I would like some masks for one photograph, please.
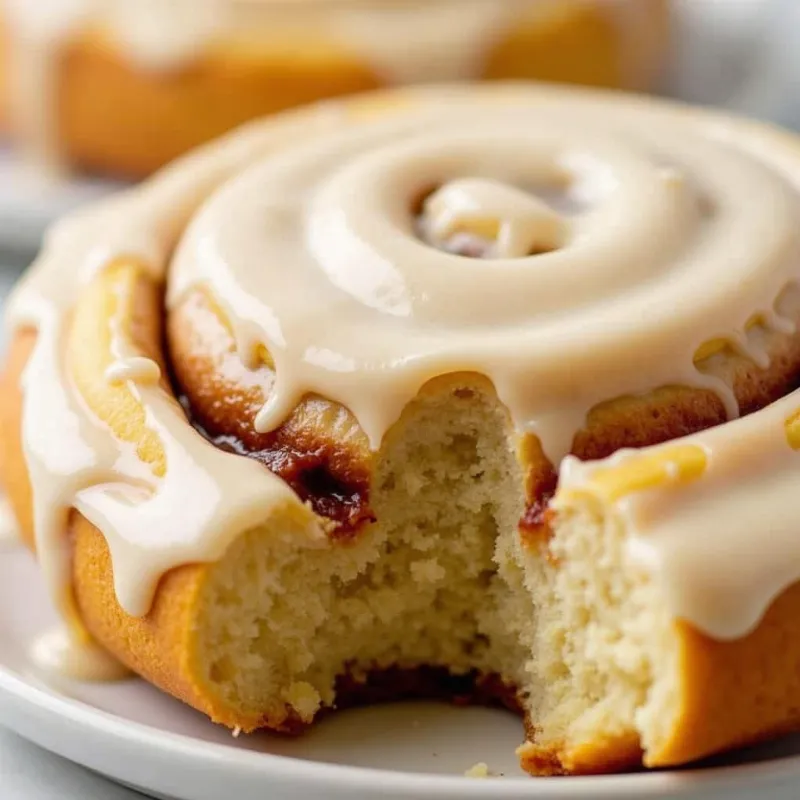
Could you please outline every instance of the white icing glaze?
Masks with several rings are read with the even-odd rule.
[[[773,600],[798,579],[800,559],[799,519],[795,497],[800,480],[800,453],[790,445],[786,423],[800,411],[800,392],[795,392],[766,409],[731,423],[680,440],[679,445],[698,447],[705,455],[708,465],[699,478],[680,480],[678,461],[674,460],[675,442],[639,451],[621,451],[604,461],[582,463],[571,456],[563,461],[554,508],[563,511],[589,499],[599,502],[599,510],[613,524],[621,524],[628,535],[629,556],[636,563],[658,574],[667,603],[677,617],[685,618],[719,640],[740,638],[754,629]],[[663,456],[668,479],[656,487],[629,492],[610,504],[598,492],[593,478],[602,470],[636,468],[637,459]]]
[[[500,258],[521,258],[535,252],[543,252],[557,249],[568,237],[568,221],[545,203],[529,192],[487,179],[459,179],[447,184],[426,200],[423,211],[423,231],[428,242],[442,249],[455,234],[476,231],[484,234],[483,238],[491,242],[490,255]]]
[[[32,663],[43,672],[57,677],[85,681],[115,681],[129,676],[130,672],[106,651],[91,642],[83,642],[76,638],[68,627],[62,624],[47,631],[34,640],[29,653]]]
[[[105,373],[106,380],[113,385],[129,381],[140,382],[150,384],[157,383],[161,377],[161,371],[159,365],[150,358],[139,356],[126,357],[116,361],[108,367]]]
[[[143,186],[61,223],[48,238],[41,258],[11,299],[11,326],[35,326],[39,336],[24,374],[23,442],[33,490],[37,550],[52,593],[62,606],[70,604],[65,528],[73,506],[102,531],[109,543],[119,604],[132,615],[146,613],[159,577],[175,565],[216,560],[240,532],[282,509],[300,522],[311,547],[327,541],[310,513],[283,483],[253,461],[217,450],[197,435],[162,385],[141,379],[143,362],[116,318],[110,321],[114,359],[166,453],[167,474],[158,476],[91,416],[67,374],[61,349],[75,300],[100,270],[126,256],[142,258],[159,280],[169,271],[168,306],[198,286],[207,288],[228,316],[242,360],[253,361],[258,344],[266,346],[276,365],[276,387],[255,423],[261,431],[278,424],[305,393],[321,395],[350,408],[375,446],[427,379],[450,372],[473,371],[490,377],[519,430],[535,432],[553,462],[567,453],[574,434],[596,402],[669,384],[711,388],[734,416],[736,399],[722,376],[696,368],[693,355],[708,340],[724,339],[762,363],[768,358],[758,336],[745,334],[748,321],[758,313],[767,327],[791,334],[800,268],[800,152],[793,140],[744,121],[611,94],[499,85],[421,89],[404,93],[400,105],[377,116],[370,105],[331,103],[250,126],[174,166]],[[433,216],[467,225],[492,220],[498,233],[510,229],[508,258],[468,259],[420,241],[413,209],[431,185],[442,187],[431,202]],[[558,231],[551,252],[522,256],[543,228]],[[193,510],[175,527],[175,509]]]
[[[562,0],[406,0],[398,4],[377,0],[372,4],[354,0],[1,0],[11,32],[11,104],[13,121],[31,155],[51,168],[62,169],[57,122],[58,96],[58,65],[64,46],[88,25],[108,31],[134,65],[148,71],[172,71],[191,63],[222,36],[261,34],[263,48],[286,48],[286,42],[321,39],[336,43],[372,67],[388,83],[399,84],[479,78],[492,46],[523,17],[532,20],[563,11]],[[650,13],[648,0],[594,0],[617,23],[630,66],[624,72],[636,87],[642,29],[633,22]]]

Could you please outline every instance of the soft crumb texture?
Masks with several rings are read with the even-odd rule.
[[[491,777],[489,769],[485,762],[478,762],[464,772],[464,776],[468,778],[478,779],[482,779]]]
[[[282,724],[309,720],[320,706],[334,706],[336,678],[346,673],[357,680],[372,671],[388,668],[444,667],[456,674],[499,675],[511,685],[524,687],[527,653],[517,634],[530,627],[533,616],[532,601],[515,574],[504,577],[519,546],[516,526],[525,498],[499,489],[504,485],[522,486],[505,412],[493,401],[473,393],[453,404],[451,394],[418,403],[405,417],[402,436],[392,437],[375,475],[371,501],[378,520],[350,542],[312,549],[296,536],[256,530],[243,537],[214,569],[214,579],[206,589],[200,644],[210,680],[229,702]]]
[[[386,668],[444,667],[453,675],[477,674],[496,677],[516,688],[518,701],[532,726],[530,741],[519,749],[524,768],[542,774],[594,770],[586,750],[599,741],[623,766],[641,758],[640,744],[653,748],[672,727],[677,653],[672,625],[656,584],[628,557],[624,535],[615,522],[580,512],[560,519],[549,542],[528,548],[517,531],[525,503],[524,480],[508,415],[490,392],[465,386],[418,399],[389,436],[375,471],[371,500],[378,520],[352,541],[312,547],[296,534],[256,529],[239,540],[216,566],[203,594],[203,625],[196,640],[210,685],[245,717],[258,718],[271,727],[289,729],[310,722],[319,710],[336,705],[336,679],[344,674],[357,681]]]

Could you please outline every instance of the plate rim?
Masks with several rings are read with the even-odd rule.
[[[223,777],[269,779],[310,790],[329,788],[335,784],[352,791],[367,791],[390,786],[395,795],[416,798],[434,797],[499,798],[541,797],[556,800],[578,800],[582,798],[642,798],[648,795],[683,797],[705,790],[718,790],[751,779],[754,783],[800,778],[800,755],[746,764],[713,767],[682,772],[671,771],[619,775],[542,778],[513,777],[503,780],[475,780],[460,776],[405,772],[316,761],[237,748],[231,745],[203,741],[125,718],[48,687],[37,686],[7,667],[0,665],[0,708],[3,712],[3,724],[19,735],[48,750],[114,779],[124,779],[115,771],[109,772],[90,760],[76,759],[56,747],[35,729],[35,717],[46,715],[51,733],[68,725],[79,725],[85,735],[99,736],[116,746],[150,750],[168,761],[178,771],[197,766],[198,759],[213,766]],[[21,717],[34,721],[34,727],[16,724]],[[154,791],[164,791],[155,782],[142,788]]]

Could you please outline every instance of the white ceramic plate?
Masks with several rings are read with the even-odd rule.
[[[182,800],[325,798],[329,800],[442,800],[446,798],[566,799],[679,798],[743,800],[757,796],[762,800],[796,800],[800,789],[800,738],[737,756],[740,764],[687,771],[593,778],[530,779],[520,773],[513,752],[522,736],[521,722],[509,713],[484,709],[457,709],[442,705],[416,703],[345,712],[327,719],[302,739],[287,739],[265,735],[242,736],[237,739],[193,711],[138,680],[98,686],[48,680],[33,672],[25,654],[33,637],[55,621],[32,557],[19,548],[0,549],[0,720],[14,731],[47,749],[116,780],[157,795]],[[463,778],[463,771],[481,760],[502,777],[485,780]]]

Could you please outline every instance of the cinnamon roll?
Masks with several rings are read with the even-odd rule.
[[[439,696],[506,704],[526,719],[521,765],[533,774],[589,773],[677,765],[800,727],[799,559],[794,487],[800,468],[800,329],[800,147],[791,135],[721,114],[603,92],[500,84],[393,91],[315,106],[251,125],[191,155],[137,188],[60,222],[11,300],[8,319],[13,336],[0,392],[0,466],[21,530],[35,553],[71,636],[40,641],[35,658],[82,676],[113,674],[117,662],[230,728],[299,731],[336,706],[403,696]]]
[[[664,63],[668,25],[666,0],[323,0],[2,0],[4,35],[0,44],[5,79],[0,94],[0,107],[14,136],[37,159],[59,169],[69,165],[138,179],[188,150],[248,120],[306,102],[388,85],[481,78],[532,78],[634,88],[650,87]]]

